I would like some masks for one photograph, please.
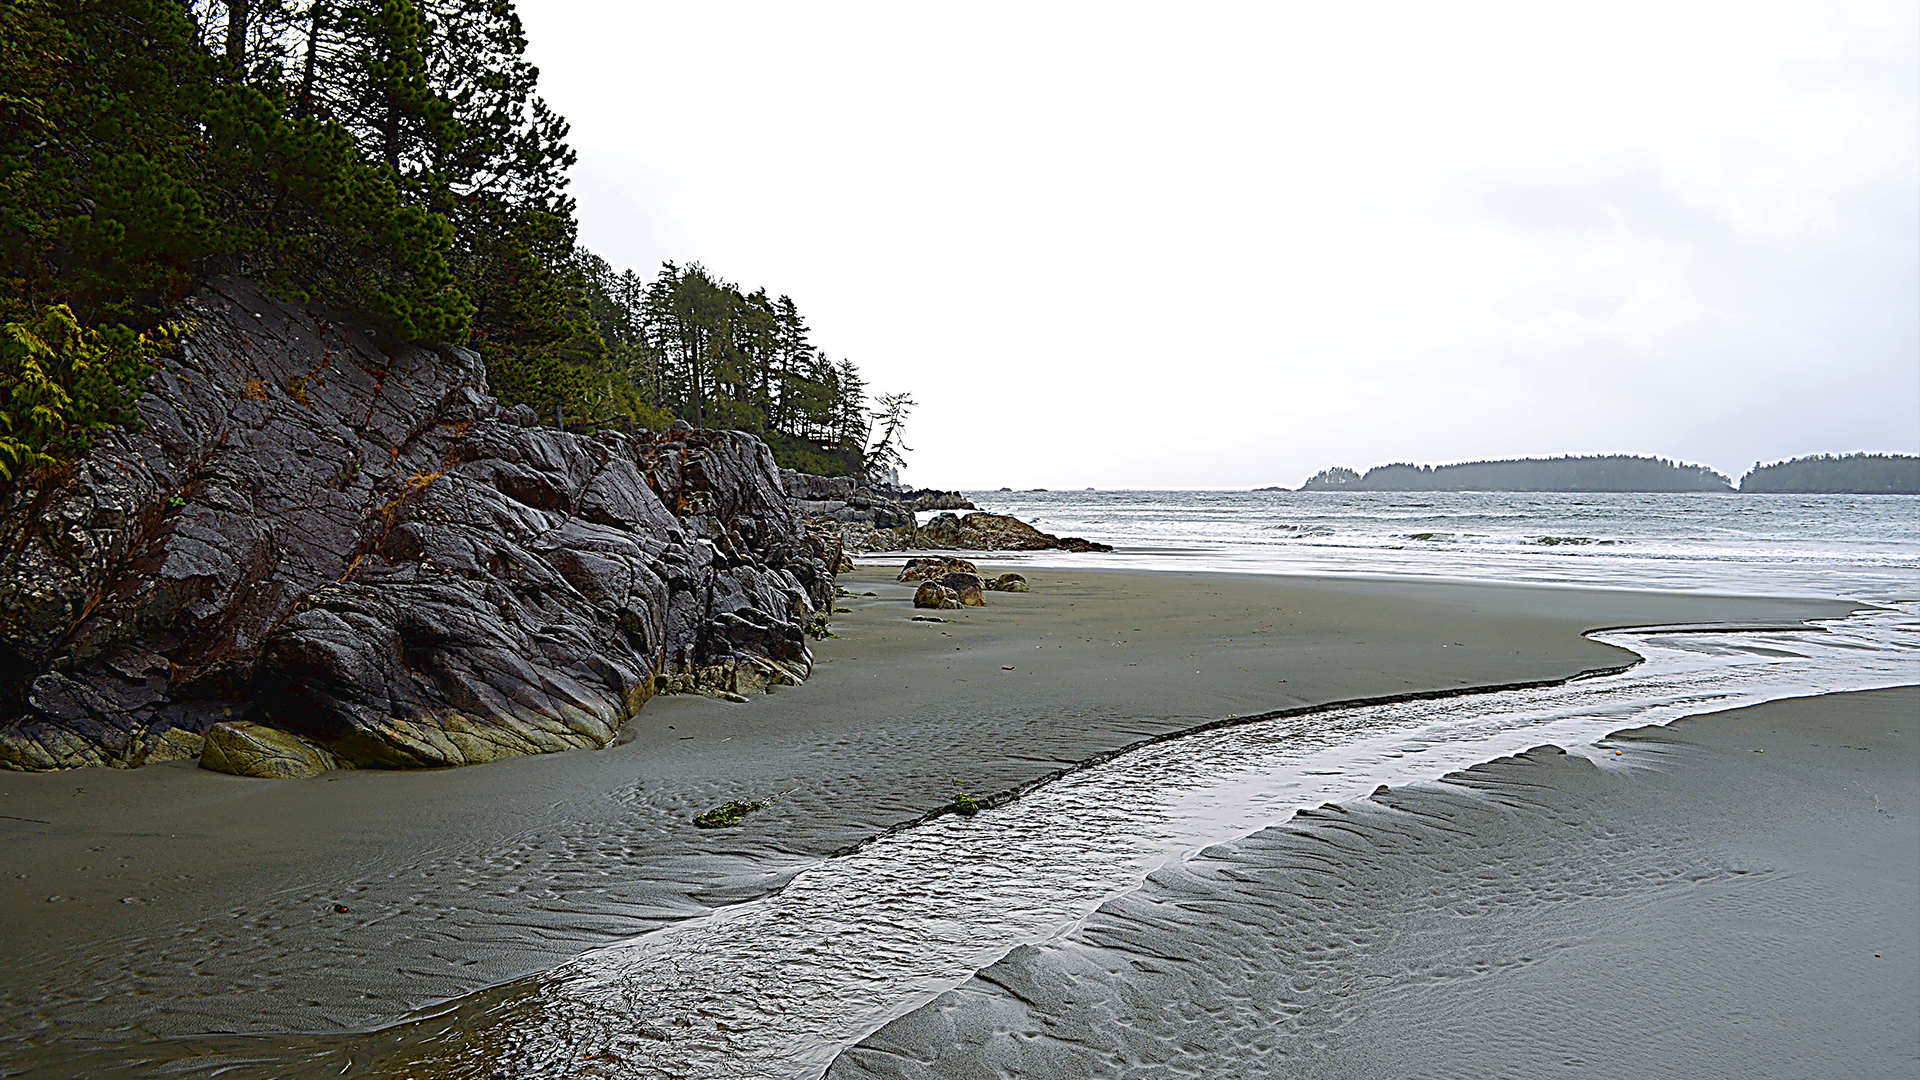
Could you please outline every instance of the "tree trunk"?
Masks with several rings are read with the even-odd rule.
[[[226,59],[238,76],[245,76],[248,31],[252,5],[252,0],[227,0],[228,21],[226,31]]]

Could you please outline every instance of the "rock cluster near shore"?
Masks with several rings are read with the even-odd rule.
[[[899,582],[921,581],[913,599],[916,608],[953,609],[969,606],[985,606],[985,591],[1026,592],[1031,590],[1022,574],[1006,573],[990,579],[985,577],[971,561],[954,557],[910,558],[897,576]]]
[[[835,533],[846,552],[866,552],[923,550],[1017,551],[1060,550],[1075,552],[1112,552],[1112,546],[1075,537],[1061,537],[1041,531],[1009,515],[975,512],[960,516],[944,512],[916,528],[913,514],[884,508],[860,510],[848,501],[836,516],[820,516],[812,512],[819,504],[795,497],[794,508],[814,526]]]
[[[11,489],[0,512],[0,658],[11,677],[0,703],[0,766],[22,769],[134,764],[199,755],[218,724],[210,766],[287,776],[293,759],[364,766],[435,766],[604,744],[657,691],[692,691],[732,697],[804,679],[812,667],[804,632],[828,611],[842,552],[835,532],[807,527],[794,512],[768,448],[750,435],[676,427],[665,433],[583,435],[535,426],[532,411],[488,398],[483,365],[473,352],[379,344],[346,320],[276,302],[245,281],[224,280],[189,301],[196,328],[179,357],[153,378],[141,406],[142,430],[112,432],[69,469]]]
[[[837,534],[845,551],[953,550],[1110,552],[1111,546],[1075,537],[1059,537],[1041,531],[1014,517],[981,512],[959,492],[860,486],[853,477],[822,477],[783,469],[782,483],[796,513],[814,526]],[[943,512],[923,525],[915,525],[918,512],[970,510],[964,517]]]

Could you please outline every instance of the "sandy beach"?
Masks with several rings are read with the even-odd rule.
[[[1920,866],[1920,690],[1907,688],[1786,701],[1618,733],[1583,756],[1548,746],[1350,804],[1326,806],[1157,874],[1143,889],[1108,903],[1069,937],[1025,947],[840,1056],[828,1077],[1119,1077],[1180,1075],[1342,1077],[1910,1077],[1920,1060],[1920,915],[1913,904]]]
[[[1032,570],[1033,593],[992,595],[989,608],[917,613],[886,561],[841,577],[849,591],[809,683],[743,704],[686,696],[651,701],[613,747],[434,772],[336,772],[304,781],[255,781],[214,774],[183,764],[0,777],[0,828],[9,839],[0,871],[4,1067],[31,1075],[108,1074],[118,1046],[210,1032],[342,1032],[380,1027],[420,1007],[541,971],[580,952],[737,900],[763,895],[812,862],[941,808],[960,790],[991,796],[1145,740],[1220,720],[1339,701],[1552,681],[1631,664],[1634,656],[1580,636],[1593,628],[1679,623],[1775,626],[1846,615],[1850,603],[1379,580]],[[731,799],[772,800],[741,829],[693,830],[693,815]]]

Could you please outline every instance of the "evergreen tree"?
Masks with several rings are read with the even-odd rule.
[[[904,442],[904,427],[912,409],[916,404],[907,392],[880,395],[873,415],[875,424],[880,430],[879,436],[866,455],[866,463],[869,477],[877,480],[889,472],[905,467],[904,453],[911,450]]]
[[[80,452],[98,426],[130,418],[143,375],[169,340],[156,330],[193,284],[210,273],[244,273],[285,296],[316,299],[377,315],[396,339],[468,343],[485,357],[496,393],[572,423],[660,427],[674,416],[764,434],[783,462],[815,472],[858,472],[866,430],[863,381],[851,363],[832,364],[815,346],[792,298],[742,290],[699,267],[667,264],[651,282],[581,250],[565,173],[574,161],[565,123],[539,98],[523,27],[510,0],[3,0],[0,9],[0,336],[0,459],[17,468]]]

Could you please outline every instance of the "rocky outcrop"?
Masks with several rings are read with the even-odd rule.
[[[958,519],[953,514],[941,514],[916,531],[913,538],[914,547],[949,548],[967,550],[1045,550],[1054,549],[1078,552],[1111,552],[1110,546],[1072,537],[1062,538],[1043,532],[1012,516],[975,512]]]
[[[1031,588],[1024,576],[1018,573],[1010,572],[985,581],[985,588],[990,591],[1013,592],[1030,592]]]
[[[918,528],[881,529],[856,525],[842,527],[838,533],[846,550],[859,551],[946,550],[1003,551],[1061,550],[1076,552],[1112,552],[1112,546],[1075,537],[1060,537],[1043,532],[1011,516],[977,512],[958,517],[949,513],[940,514]]]
[[[914,489],[889,493],[892,498],[914,512],[963,510],[972,511],[978,508],[958,491],[941,491],[934,489]]]
[[[222,281],[188,302],[195,333],[149,385],[139,431],[113,431],[70,469],[7,493],[0,537],[0,655],[15,691],[0,713],[0,766],[35,769],[142,762],[191,753],[215,724],[235,720],[293,734],[346,765],[383,766],[463,765],[510,754],[602,746],[650,695],[662,689],[738,695],[804,679],[812,667],[804,632],[827,612],[842,552],[836,535],[809,529],[793,514],[769,450],[749,435],[685,428],[658,434],[584,436],[535,426],[532,412],[491,400],[477,355],[378,342],[347,321],[272,301],[245,281]]]
[[[852,477],[821,477],[789,470],[781,470],[782,485],[798,514],[805,518],[847,525],[862,525],[881,530],[913,527],[916,513],[934,510],[976,509],[960,492],[929,489],[906,489],[887,486],[860,486]]]

